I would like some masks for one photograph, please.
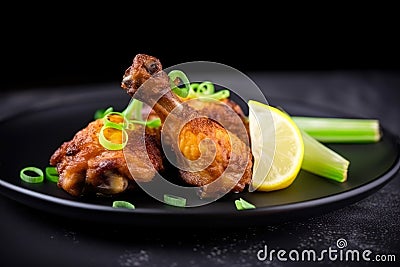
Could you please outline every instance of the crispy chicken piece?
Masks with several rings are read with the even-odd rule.
[[[197,101],[192,104],[189,104],[191,107],[203,114],[210,114],[214,120],[219,122],[224,121],[227,125],[228,129],[233,133],[240,133],[243,129],[243,125],[246,130],[250,141],[249,130],[249,122],[242,109],[237,103],[230,99],[226,98],[219,101],[219,102],[215,101],[209,102],[211,101]],[[238,123],[236,116],[228,116],[225,114],[231,114],[233,110],[240,119],[242,123]]]
[[[128,132],[128,143],[124,150],[109,150],[103,147],[99,142],[98,138],[100,130],[103,125],[103,120],[99,119],[92,122],[85,128],[76,133],[72,140],[64,143],[55,151],[50,160],[50,164],[56,167],[59,174],[59,179],[58,186],[62,188],[71,195],[78,196],[91,192],[109,195],[117,194],[123,192],[128,188],[134,187],[135,182],[134,178],[144,182],[151,181],[156,172],[163,169],[162,155],[160,151],[159,143],[155,136],[147,133],[143,134],[143,126],[137,125],[134,130]],[[117,142],[122,139],[121,131],[114,133],[110,133],[112,140]],[[130,168],[127,167],[125,157],[130,164]],[[112,132],[113,129],[106,129]],[[145,140],[145,146],[142,144]]]
[[[121,86],[128,94],[152,107],[163,122],[162,132],[172,140],[176,140],[172,146],[181,165],[180,173],[183,180],[189,184],[197,186],[204,186],[202,197],[211,196],[223,192],[227,189],[237,192],[241,191],[250,183],[252,174],[252,157],[249,146],[237,136],[227,130],[215,120],[199,115],[198,111],[181,101],[170,89],[169,79],[166,73],[162,71],[161,63],[157,58],[139,53],[134,59],[132,64],[125,72]],[[207,146],[211,139],[213,145]]]

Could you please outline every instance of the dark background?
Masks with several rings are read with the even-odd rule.
[[[2,72],[0,84],[2,90],[11,90],[17,88],[50,87],[56,85],[61,85],[120,81],[125,70],[137,53],[147,53],[158,57],[165,67],[189,61],[203,60],[218,62],[229,65],[243,72],[256,71],[268,71],[273,72],[288,71],[375,70],[400,70],[400,41],[396,37],[396,22],[390,14],[380,13],[378,9],[371,13],[358,12],[361,17],[353,17],[353,13],[328,15],[323,12],[311,18],[305,14],[294,14],[286,13],[281,16],[273,17],[275,11],[268,9],[256,15],[257,7],[250,8],[250,13],[243,17],[233,13],[213,11],[206,6],[198,11],[183,11],[165,12],[163,17],[155,11],[163,7],[153,8],[126,7],[109,5],[102,10],[85,9],[81,7],[62,6],[44,11],[30,10],[29,7],[11,10],[10,18],[2,22]],[[243,13],[249,7],[243,6]]]
[[[400,42],[398,38],[398,14],[389,14],[399,9],[387,6],[381,9],[374,2],[371,10],[365,11],[365,3],[352,10],[347,6],[337,6],[341,12],[334,11],[332,6],[322,8],[312,7],[313,17],[288,4],[281,12],[271,8],[261,8],[240,4],[241,13],[230,10],[215,11],[215,7],[203,3],[195,10],[185,11],[177,3],[168,3],[172,9],[167,11],[154,2],[149,8],[116,5],[112,8],[108,1],[101,12],[100,2],[94,7],[71,6],[61,1],[57,6],[30,6],[20,3],[12,10],[4,8],[0,18],[1,44],[0,107],[9,112],[42,101],[47,94],[42,89],[54,90],[53,98],[68,96],[65,90],[80,90],[87,88],[84,84],[119,82],[136,53],[147,53],[158,57],[165,67],[188,61],[204,60],[224,63],[244,72],[260,72],[257,81],[271,99],[305,99],[307,103],[345,110],[364,117],[378,118],[389,130],[398,135],[400,128],[399,122],[398,89],[400,85]],[[1,266],[37,265],[48,266],[262,266],[269,263],[275,266],[284,266],[278,262],[258,262],[254,255],[265,243],[274,248],[312,248],[319,250],[334,245],[338,238],[345,238],[351,247],[357,249],[371,249],[377,253],[398,255],[399,239],[399,173],[392,181],[376,193],[359,202],[339,210],[302,220],[251,228],[225,229],[150,229],[104,227],[56,216],[27,207],[0,195],[1,233],[5,248],[0,252]],[[168,15],[160,18],[158,10]],[[325,262],[345,266],[352,264]]]

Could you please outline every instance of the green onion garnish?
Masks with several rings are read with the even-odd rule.
[[[211,99],[218,100],[224,99],[229,97],[231,95],[230,94],[229,90],[221,90],[217,92],[215,92],[214,84],[208,81],[206,81],[199,84],[200,83],[191,83],[189,87],[189,92],[186,98],[191,99],[197,98],[203,100]]]
[[[125,201],[113,201],[112,207],[115,208],[122,208],[131,209],[135,209],[135,206],[129,202]]]
[[[109,150],[119,150],[123,149],[126,145],[128,141],[128,135],[125,129],[120,129],[114,128],[111,126],[103,126],[100,131],[99,136],[99,143],[104,147]],[[121,131],[123,136],[122,137],[122,143],[115,143],[107,139],[104,134],[104,130],[106,130],[107,129],[113,129]]]
[[[100,109],[95,112],[94,117],[95,120],[102,118],[107,114],[111,112],[113,112],[113,107],[110,107],[106,109]]]
[[[186,205],[186,199],[182,197],[172,195],[168,194],[164,194],[164,202],[167,204],[178,207],[185,207]]]
[[[145,125],[150,128],[157,128],[161,126],[161,120],[160,118],[156,118],[156,119],[146,121],[146,124]]]
[[[143,103],[140,101],[136,99],[133,99],[129,105],[127,107],[122,113],[127,119],[132,120],[130,119],[138,120],[142,121],[142,113]]]
[[[59,176],[57,169],[54,167],[46,167],[45,171],[46,177],[46,179],[52,182],[58,182]]]
[[[235,200],[235,205],[237,210],[238,210],[255,209],[256,207],[256,206],[248,202],[241,198],[239,200]]]
[[[118,112],[109,112],[109,113],[105,115],[103,119],[104,123],[104,126],[114,128],[120,130],[121,130],[125,127],[124,126],[128,125],[128,122],[126,118],[122,113]],[[121,122],[117,123],[110,120],[109,117],[114,115],[115,116],[119,116],[124,120]]]
[[[346,182],[349,163],[349,161],[341,156],[318,141],[306,133],[301,129],[304,145],[304,156],[302,164],[302,169],[326,178],[328,178],[340,182]]]
[[[309,117],[297,117],[293,116],[292,118],[299,128],[300,128],[319,141],[329,143],[355,143],[376,142],[381,139],[381,132],[378,120],[366,119],[329,118]]]
[[[157,128],[161,126],[161,120],[160,118],[156,118],[156,119],[146,121],[134,120],[129,121],[134,124],[138,124],[143,125],[150,128]]]
[[[38,168],[34,167],[24,167],[20,172],[20,178],[24,181],[28,183],[39,183],[43,182],[44,178],[44,175],[42,170]],[[32,172],[36,174],[35,176],[30,175],[25,172]]]
[[[138,124],[143,125],[150,128],[157,128],[161,126],[161,121],[159,118],[151,120],[145,121],[142,120],[142,113],[143,103],[135,99],[133,99],[126,109],[122,112],[114,112],[112,107],[105,110],[98,110],[94,116],[98,118],[103,118],[103,126],[100,131],[99,136],[99,143],[107,149],[112,150],[119,150],[123,149],[126,145],[129,137],[126,131],[126,129],[134,130],[134,124]],[[109,140],[105,136],[104,131],[109,128],[121,131],[123,136],[122,139],[123,143],[115,143]],[[120,116],[122,120],[121,122],[116,122],[111,120],[111,116]]]
[[[189,93],[190,87],[189,79],[187,77],[185,73],[179,70],[172,70],[168,75],[170,79],[171,88],[174,93],[183,98],[187,97]],[[181,88],[177,86],[179,83],[183,83],[184,87],[182,88]]]
[[[230,96],[230,92],[227,90],[222,90],[220,91],[219,91],[210,95],[199,95],[198,98],[203,99],[210,98],[208,99],[221,100],[227,98]]]
[[[204,81],[206,82],[203,82],[197,86],[194,83],[191,87],[192,90],[200,94],[206,95],[210,95],[214,93],[215,91],[214,84],[208,81]]]

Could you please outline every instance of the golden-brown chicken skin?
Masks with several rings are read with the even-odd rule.
[[[218,179],[217,186],[212,186],[203,196],[216,194],[229,188],[233,191],[240,192],[250,183],[252,174],[252,157],[249,146],[244,140],[239,139],[236,135],[229,132],[216,121],[198,114],[197,110],[187,105],[182,109],[183,101],[170,91],[169,77],[162,71],[161,63],[157,58],[139,53],[134,59],[133,64],[126,71],[120,86],[130,95],[151,106],[163,122],[162,131],[171,140],[176,140],[176,146],[172,145],[177,157],[182,153],[185,159],[189,160],[180,171],[182,179],[189,184],[197,186],[209,185]],[[207,146],[202,152],[202,144],[205,139],[211,140],[213,144],[215,155],[209,165],[201,170],[196,168],[199,163],[195,161],[203,154],[209,150]],[[179,124],[184,119],[184,125]],[[177,110],[181,113],[173,114]],[[170,123],[165,122],[170,119]],[[231,167],[227,171],[227,166]]]
[[[154,135],[146,134],[143,133],[143,126],[137,125],[134,130],[128,132],[128,142],[124,150],[108,150],[99,143],[99,133],[103,125],[103,119],[98,119],[89,123],[87,127],[76,133],[72,140],[64,143],[57,149],[51,157],[50,162],[51,166],[56,166],[59,176],[58,186],[73,196],[79,196],[91,192],[109,195],[118,194],[134,186],[135,180],[145,182],[151,181],[157,171],[161,171],[163,167],[162,155],[159,146],[159,142]],[[122,132],[112,129],[105,129],[107,136],[113,141],[122,139]],[[127,165],[126,160],[130,163],[130,169]]]
[[[207,148],[202,149],[202,141],[206,139],[212,140],[215,146],[215,156],[211,163],[205,169],[197,171],[190,171],[180,170],[181,176],[188,184],[199,186],[204,186],[209,184],[218,178],[223,177],[218,185],[220,188],[212,187],[205,194],[213,195],[214,193],[233,186],[232,191],[236,192],[240,192],[250,183],[252,174],[252,157],[247,145],[243,142],[234,134],[229,134],[227,130],[219,124],[208,118],[199,117],[192,120],[183,127],[179,134],[179,149],[186,158],[194,162],[199,159]],[[241,178],[235,182],[232,173],[240,174]],[[229,164],[230,168],[229,172],[225,173]]]
[[[214,120],[218,122],[223,122],[225,127],[231,132],[239,135],[245,129],[250,140],[249,131],[249,122],[242,109],[237,103],[230,99],[226,98],[218,101],[190,101],[189,104],[191,107],[202,114],[206,114]],[[183,101],[187,101],[185,98]]]

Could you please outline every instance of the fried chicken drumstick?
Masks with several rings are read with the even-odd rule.
[[[108,150],[99,143],[99,132],[103,125],[103,119],[98,119],[90,123],[85,128],[76,133],[72,140],[64,143],[57,149],[51,157],[50,162],[51,166],[56,166],[59,176],[58,186],[62,188],[71,195],[78,196],[91,192],[109,195],[117,194],[123,192],[128,188],[132,188],[135,184],[135,180],[146,182],[151,181],[156,172],[163,169],[162,155],[160,149],[159,142],[154,135],[147,133],[143,135],[143,126],[137,125],[134,130],[128,132],[128,143],[124,151],[120,150]],[[126,159],[132,164],[130,168],[127,168]],[[144,140],[147,147],[142,146]]]
[[[151,106],[163,123],[162,133],[176,141],[172,147],[178,158],[189,160],[180,171],[181,176],[186,183],[196,186],[208,186],[218,179],[218,183],[211,187],[210,192],[217,192],[229,188],[235,192],[240,192],[250,183],[252,174],[252,157],[249,146],[234,134],[227,130],[219,123],[212,119],[199,115],[198,111],[188,105],[182,108],[184,102],[171,91],[168,75],[163,71],[160,61],[154,57],[142,54],[138,54],[133,60],[133,64],[125,71],[121,86],[131,96]],[[199,164],[203,166],[201,162],[196,161],[210,149],[202,149],[205,140],[210,140],[214,143],[213,151],[214,155],[209,165],[204,168],[197,168]],[[167,126],[166,120],[170,122]],[[173,113],[178,110],[178,114]]]

